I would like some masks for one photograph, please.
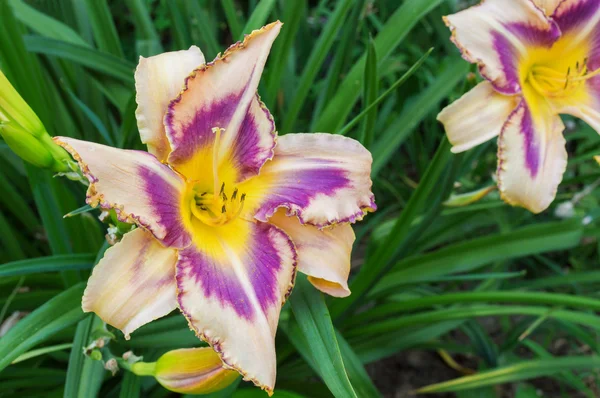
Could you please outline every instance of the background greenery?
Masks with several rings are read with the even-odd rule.
[[[493,186],[497,147],[492,141],[462,155],[454,156],[435,117],[439,110],[476,84],[475,70],[460,58],[440,17],[465,7],[467,2],[454,0],[219,0],[0,0],[0,65],[5,74],[36,112],[52,135],[65,135],[125,148],[142,148],[136,129],[133,74],[138,57],[199,45],[208,60],[253,29],[278,18],[286,24],[272,51],[259,91],[273,113],[281,134],[300,131],[341,133],[361,140],[372,151],[374,188],[380,210],[357,226],[350,297],[341,301],[323,297],[302,277],[283,311],[277,338],[278,370],[276,397],[357,397],[405,396],[413,389],[462,397],[599,396],[600,342],[598,244],[600,232],[597,184],[600,168],[591,156],[600,154],[600,137],[585,125],[568,120],[569,167],[554,206],[538,216],[503,204],[495,191],[474,204],[457,195]],[[0,140],[0,322],[29,314],[0,339],[0,396],[42,397],[174,397],[149,377],[141,378],[122,371],[113,377],[98,362],[83,356],[81,350],[95,338],[102,324],[94,315],[84,315],[79,307],[82,291],[90,270],[105,249],[105,226],[85,207],[71,218],[62,216],[84,206],[84,187],[24,164]],[[118,331],[111,347],[118,353],[129,349],[151,361],[169,349],[200,345],[178,313],[139,329],[127,343]],[[218,396],[259,397],[266,394],[241,381]],[[415,351],[427,360],[414,362]]]

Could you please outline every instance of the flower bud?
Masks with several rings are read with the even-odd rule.
[[[452,195],[443,205],[447,207],[460,207],[470,205],[482,199],[490,193],[498,188],[494,185],[476,191],[458,195]]]
[[[70,171],[67,163],[71,161],[67,152],[53,141],[38,117],[10,83],[0,70],[0,134],[13,151],[24,160],[38,167],[47,168],[60,172]]]
[[[131,370],[138,375],[153,375],[161,385],[171,391],[186,394],[206,394],[221,390],[233,383],[239,375],[236,371],[225,369],[219,356],[209,347],[182,349],[170,351],[161,356],[156,363],[137,362],[131,366]]]
[[[38,141],[34,136],[28,134],[20,128],[8,123],[5,124],[0,121],[0,134],[6,143],[11,149],[16,154],[24,160],[40,168],[50,168],[54,163],[54,159],[51,153],[47,150],[45,146]]]
[[[0,70],[0,114],[0,118],[17,126],[35,137],[39,138],[47,132],[39,118],[14,88],[2,72]]]

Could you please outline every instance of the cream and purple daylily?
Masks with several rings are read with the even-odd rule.
[[[273,118],[257,94],[257,87],[270,49],[282,26],[278,21],[248,35],[243,42],[235,44],[207,65],[198,47],[141,59],[135,75],[138,107],[137,117],[141,138],[151,153],[119,149],[59,136],[56,141],[73,155],[90,183],[86,202],[116,211],[121,221],[137,224],[139,228],[126,234],[120,242],[108,250],[93,272],[83,298],[83,310],[96,312],[104,321],[122,330],[126,337],[139,327],[179,307],[196,334],[211,345],[226,366],[239,372],[270,393],[274,388],[276,368],[274,339],[281,307],[293,287],[296,268],[307,275],[315,287],[338,298],[349,295],[347,283],[354,235],[350,224],[376,208],[370,184],[371,154],[353,139],[327,134],[293,134],[277,137]]]
[[[511,204],[524,207],[535,213],[545,210],[552,202],[567,165],[567,154],[563,135],[564,125],[558,114],[568,114],[581,118],[600,133],[600,0],[486,0],[475,6],[444,19],[452,31],[452,40],[460,49],[465,60],[478,64],[481,75],[487,79],[444,110],[438,117],[445,127],[454,152],[465,151],[498,135],[498,186],[504,200]]]

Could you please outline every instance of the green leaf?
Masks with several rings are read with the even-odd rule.
[[[455,307],[409,315],[398,318],[392,318],[385,320],[364,325],[347,333],[347,336],[366,338],[369,336],[375,336],[408,327],[436,323],[445,321],[471,319],[489,316],[510,316],[525,315],[537,317],[545,316],[549,319],[555,319],[573,322],[600,330],[600,317],[594,315],[581,312],[562,310],[543,307],[521,306],[508,306],[481,305],[465,308]]]
[[[68,254],[66,255],[60,255],[16,261],[0,265],[0,277],[14,276],[19,275],[27,275],[36,273],[51,272],[70,270],[91,269],[93,267],[95,254]]]
[[[43,36],[82,46],[89,46],[72,28],[53,18],[39,11],[20,0],[10,0],[10,4],[13,9],[16,18],[18,19],[33,31]]]
[[[374,295],[393,290],[405,285],[415,283],[435,277],[469,271],[498,260],[506,260],[534,254],[569,249],[577,246],[582,238],[583,226],[579,218],[565,221],[528,226],[518,230],[507,233],[489,236],[451,245],[432,253],[410,257],[396,264],[393,271],[380,281],[373,291]]]
[[[78,323],[73,340],[73,346],[70,353],[69,361],[65,385],[65,397],[77,397],[80,386],[84,361],[89,360],[89,358],[86,358],[83,352],[84,348],[89,344],[89,337],[95,315],[89,314]]]
[[[304,274],[298,274],[293,293],[290,298],[291,307],[297,322],[297,326],[301,332],[303,339],[295,338],[295,344],[300,353],[311,358],[310,363],[327,385],[333,395],[340,398],[357,397],[346,372],[330,316],[322,294],[314,288]],[[290,328],[292,334],[294,328]]]
[[[591,357],[566,357],[549,359],[525,361],[520,363],[499,368],[460,378],[446,382],[435,384],[418,389],[417,393],[426,393],[453,392],[493,385],[509,383],[554,375],[569,370],[592,370],[600,368],[600,357],[593,356]]]
[[[141,383],[141,379],[136,375],[128,371],[124,371],[124,374],[120,389],[119,398],[136,398],[140,396]]]
[[[438,109],[439,103],[448,96],[452,89],[462,80],[464,80],[470,66],[461,58],[457,57],[452,59],[442,73],[437,75],[435,81],[415,98],[404,110],[401,114],[381,135],[378,139],[372,150],[373,158],[372,175],[376,176],[387,163],[397,152],[398,148],[428,114]]]
[[[294,40],[296,39],[299,27],[306,10],[306,0],[298,0],[294,1],[287,1],[283,3],[284,9],[282,19],[284,26],[280,35],[273,45],[273,48],[270,55],[269,68],[269,73],[264,76],[267,80],[265,99],[265,103],[272,107],[275,107],[275,100],[281,84],[284,71],[290,55],[294,46]]]
[[[104,377],[107,373],[105,369],[102,361],[92,359],[92,358],[84,356],[80,374],[79,387],[77,397],[82,398],[93,397],[97,397],[103,381]],[[95,315],[91,317],[91,326],[89,330],[88,338],[94,338],[94,331],[104,328],[104,322],[99,317]],[[90,343],[90,341],[86,341],[86,345]]]
[[[449,293],[426,297],[416,298],[405,301],[382,304],[366,312],[356,315],[346,323],[349,325],[354,325],[358,327],[363,324],[367,324],[374,319],[383,318],[389,318],[397,314],[440,305],[449,305],[461,303],[510,303],[531,304],[562,307],[568,307],[600,311],[600,301],[592,298],[574,296],[566,294],[534,292],[490,291],[479,292]]]
[[[241,22],[234,4],[233,0],[220,0],[226,17],[230,32],[232,37],[236,38],[241,37],[243,33],[242,30],[242,22]]]
[[[343,24],[347,14],[355,0],[341,0],[337,4],[335,9],[319,38],[315,44],[308,59],[304,65],[303,72],[297,85],[297,89],[289,108],[286,110],[284,124],[282,130],[285,133],[293,131],[297,118],[303,108],[306,99],[310,91],[313,87],[314,81],[319,71],[335,40],[338,31]]]
[[[145,1],[141,0],[127,0],[126,3],[132,14],[134,21],[137,35],[143,43],[148,43],[148,45],[144,46],[144,51],[139,51],[139,45],[138,48],[139,54],[146,57],[158,54],[164,51],[163,50],[159,36],[154,25]]]
[[[429,56],[434,49],[430,49],[405,73],[388,89],[383,94],[373,101],[355,117],[340,130],[336,134],[346,135],[350,130],[353,127],[364,117],[369,114],[374,109],[385,99],[397,89],[417,71]]]
[[[106,144],[114,147],[115,143],[113,138],[100,119],[87,105],[83,102],[70,90],[64,86],[65,90],[73,101],[80,109],[100,134],[104,140]]]
[[[375,48],[379,57],[379,67],[402,41],[408,33],[422,18],[439,4],[443,0],[421,0],[417,1],[405,1],[386,22],[384,27],[374,39]],[[363,55],[354,65],[341,84],[334,98],[328,104],[315,126],[315,131],[332,132],[337,131],[343,124],[358,98],[362,86],[361,77],[365,67],[366,55]]]
[[[124,56],[120,41],[110,10],[107,0],[83,0],[87,9],[87,14],[89,18],[97,47],[102,51],[113,55],[119,58],[123,58]]]
[[[353,294],[344,300],[335,303],[331,310],[334,317],[338,317],[350,308],[371,289],[387,266],[388,262],[401,247],[409,233],[413,222],[426,204],[426,200],[434,188],[438,187],[440,177],[445,169],[451,156],[450,149],[450,143],[444,137],[433,159],[422,178],[422,181],[412,195],[407,205],[402,212],[387,239],[379,246],[377,251],[369,258],[349,286]]]
[[[374,385],[366,371],[360,359],[353,350],[351,346],[347,343],[342,334],[336,331],[336,337],[339,345],[343,360],[347,370],[349,379],[358,397],[365,397],[376,398],[382,396]]]
[[[101,52],[93,49],[63,41],[37,36],[26,35],[24,39],[28,51],[68,60],[81,65],[92,71],[100,72],[102,74],[116,78],[129,85],[133,86],[135,65],[127,61],[106,53]]]
[[[16,358],[11,364],[15,364],[33,358],[46,354],[64,350],[72,347],[72,343],[68,343],[62,344],[32,350],[25,353]]]
[[[78,284],[60,294],[53,298],[20,321],[4,336],[0,340],[0,371],[5,368],[16,358],[33,347],[42,342],[63,329],[74,324],[83,318],[84,314],[81,309],[81,299],[84,288],[84,284]]]
[[[247,34],[254,30],[258,29],[265,25],[268,18],[272,11],[275,4],[275,0],[261,0],[252,13],[245,26],[242,31],[242,35],[239,36],[239,40],[243,40],[243,33]]]
[[[369,42],[363,81],[363,108],[368,108],[375,102],[378,96],[379,88],[379,76],[377,68],[377,53],[372,38]],[[377,120],[377,106],[373,106],[371,110],[367,113],[360,136],[360,140],[367,149],[371,148],[374,141],[375,129],[375,124]]]

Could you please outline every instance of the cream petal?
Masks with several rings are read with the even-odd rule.
[[[198,47],[193,46],[187,50],[168,52],[147,58],[141,56],[135,73],[136,101],[138,105],[136,115],[141,141],[148,145],[148,151],[153,154],[161,161],[165,161],[170,153],[170,145],[166,136],[163,122],[169,103],[183,90],[185,78],[195,69],[205,63],[204,56]]]
[[[503,126],[509,116],[517,106],[520,100],[518,96],[507,96],[496,92],[491,83],[484,81],[447,107],[438,115],[438,120],[444,125],[449,141],[453,145],[452,152],[457,153],[470,149],[500,134]]]
[[[274,226],[266,223],[256,223],[238,219],[231,223],[217,228],[195,224],[194,244],[180,252],[177,267],[178,300],[179,306],[192,328],[200,338],[208,342],[220,356],[226,367],[236,370],[249,380],[268,392],[273,392],[276,374],[275,336],[281,307],[292,289],[296,267],[296,254],[292,242],[286,234]]]
[[[175,267],[177,259],[177,250],[165,248],[148,232],[141,228],[138,228],[126,234],[120,242],[107,250],[104,256],[94,268],[85,290],[82,302],[83,312],[95,312],[103,321],[121,330],[127,339],[132,332],[143,325],[168,314],[177,307],[176,294]]]
[[[308,279],[315,287],[323,292],[335,297],[346,297],[350,295],[350,291],[348,287],[348,279],[351,267],[351,256],[352,248],[355,238],[351,225],[347,224],[341,224],[320,230],[312,225],[302,225],[296,217],[289,217],[285,215],[285,210],[280,210],[269,219],[269,223],[273,224],[288,234],[292,240],[296,248],[298,259],[298,271],[308,275]]]
[[[282,23],[275,22],[251,33],[244,40],[233,45],[214,61],[196,70],[186,81],[186,87],[179,97],[171,102],[165,120],[167,134],[173,150],[167,161],[190,180],[197,180],[211,174],[214,165],[220,170],[220,174],[231,174],[231,178],[237,182],[256,175],[264,163],[273,156],[276,132],[272,116],[256,94],[261,75],[273,42],[279,33]],[[227,172],[219,169],[232,164],[234,169]],[[220,131],[218,140],[214,131]]]
[[[339,223],[354,222],[362,219],[365,213],[376,209],[373,195],[371,191],[372,182],[370,177],[372,160],[371,154],[358,142],[350,138],[332,134],[314,133],[312,134],[289,134],[279,137],[273,160],[264,165],[259,176],[239,185],[240,192],[247,193],[245,209],[258,220],[265,222],[280,208],[286,208],[288,216],[297,216],[302,223],[314,225],[320,228]]]
[[[188,246],[191,242],[191,237],[184,224],[181,203],[185,194],[186,185],[182,178],[167,166],[161,163],[151,154],[141,151],[118,149],[98,144],[65,137],[55,137],[55,141],[69,152],[77,160],[82,171],[90,183],[87,193],[86,202],[93,206],[99,206],[104,209],[114,209],[122,222],[135,223],[149,230],[166,246],[181,248]]]
[[[565,147],[565,140],[562,134],[564,126],[559,116],[553,114],[548,107],[541,108],[534,115],[524,100],[511,116],[504,127],[498,142],[498,185],[502,198],[509,204],[526,208],[535,213],[539,213],[546,209],[554,199],[567,165],[567,153]]]

